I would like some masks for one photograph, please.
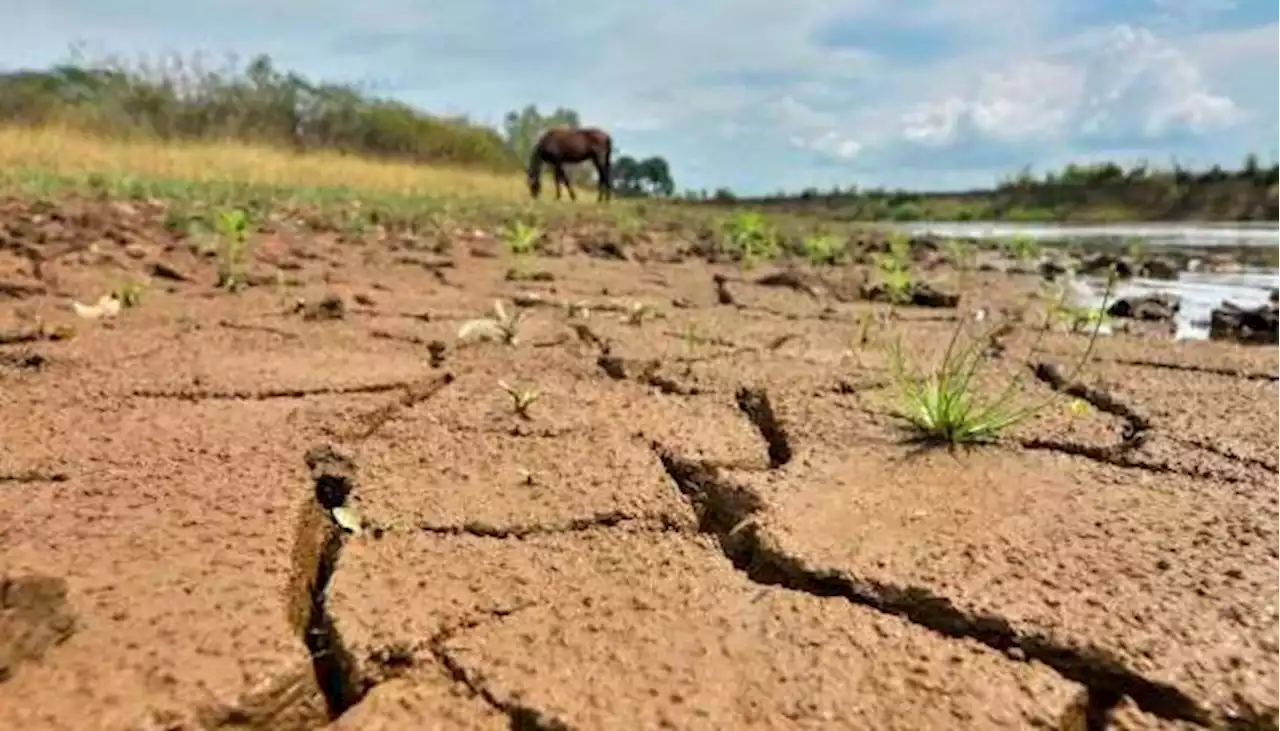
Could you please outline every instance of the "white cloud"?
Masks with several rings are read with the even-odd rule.
[[[1239,144],[1259,152],[1275,151],[1280,133],[1280,66],[1276,61],[1280,51],[1280,25],[1274,22],[1267,25],[1230,31],[1203,33],[1191,39],[1187,45],[1187,53],[1206,78],[1213,80],[1214,88],[1238,104],[1245,121],[1236,132]]]
[[[834,132],[828,132],[816,137],[806,138],[794,136],[788,140],[793,147],[810,150],[842,160],[853,160],[862,149],[862,145],[855,140],[845,138]]]
[[[1050,152],[1091,140],[1113,142],[1138,138],[1157,140],[1179,133],[1202,135],[1226,129],[1242,121],[1246,114],[1234,100],[1216,91],[1192,55],[1146,29],[1120,25],[1102,32],[1088,32],[1044,47],[1038,56],[1006,58],[998,70],[982,65],[958,66],[951,60],[916,73],[931,77],[930,85],[945,92],[926,99],[885,99],[884,107],[849,118],[810,108],[803,101],[787,97],[782,121],[790,126],[795,145],[812,149],[833,149],[836,138],[871,152],[890,149],[900,156],[914,146],[930,157],[947,147],[1010,144],[1020,151],[1033,142]],[[910,89],[910,76],[898,81]]]

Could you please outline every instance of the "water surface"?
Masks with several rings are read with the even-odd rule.
[[[1007,239],[1017,235],[1028,236],[1039,241],[1069,242],[1074,241],[1112,241],[1122,243],[1137,239],[1148,249],[1169,246],[1186,247],[1240,246],[1249,247],[1277,247],[1280,243],[1280,227],[1275,222],[1181,223],[1072,224],[993,222],[913,222],[894,226],[910,234],[930,233],[941,236],[987,239]]]
[[[1074,224],[983,222],[918,222],[895,226],[907,233],[1000,240],[1023,234],[1043,242],[1140,242],[1143,250],[1151,252],[1170,247],[1242,247],[1275,248],[1280,246],[1280,225],[1270,222],[1218,223],[1190,224],[1184,223]],[[1181,272],[1175,281],[1135,278],[1120,283],[1112,298],[1153,293],[1167,293],[1180,297],[1182,304],[1176,320],[1176,339],[1207,339],[1210,311],[1226,300],[1243,307],[1253,307],[1266,303],[1271,289],[1280,286],[1280,274],[1274,269],[1251,268],[1238,273]],[[1077,305],[1098,306],[1105,282],[1093,277],[1082,279],[1075,287]]]

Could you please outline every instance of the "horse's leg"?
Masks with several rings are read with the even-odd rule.
[[[559,163],[553,163],[552,170],[556,193],[556,200],[561,200],[562,194],[561,188],[562,184],[562,171]]]
[[[607,152],[602,156],[599,155],[593,156],[592,161],[597,173],[598,203],[611,198],[611,163]]]
[[[569,195],[571,201],[576,201],[576,194],[572,186],[571,182],[563,165],[560,165],[557,169],[559,175],[565,186],[568,191]]]

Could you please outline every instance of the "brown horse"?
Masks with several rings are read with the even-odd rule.
[[[565,126],[557,126],[549,129],[540,136],[530,156],[527,172],[529,189],[533,198],[540,196],[542,165],[552,164],[556,185],[556,200],[561,199],[561,184],[567,188],[571,199],[576,201],[576,196],[564,168],[564,164],[575,164],[590,160],[596,169],[598,181],[598,202],[612,198],[611,175],[612,141],[609,133],[597,128],[576,128]]]

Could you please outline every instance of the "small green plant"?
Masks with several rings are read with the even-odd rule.
[[[777,234],[767,223],[762,214],[756,211],[742,211],[732,215],[725,224],[725,247],[731,253],[736,255],[744,268],[751,268],[760,262],[775,259],[780,252]]]
[[[900,405],[898,416],[906,421],[920,441],[951,445],[993,442],[1008,428],[1038,413],[1059,395],[1055,393],[1041,401],[1022,408],[1013,404],[1023,377],[1022,369],[1012,377],[996,397],[985,397],[978,392],[977,379],[990,361],[985,349],[991,335],[974,338],[962,338],[968,318],[960,318],[938,366],[926,375],[911,366],[898,339],[891,348],[890,357]],[[1085,351],[1066,380],[1072,383],[1091,356],[1101,325],[1096,323]],[[1102,310],[1106,308],[1117,277],[1113,269],[1103,296]],[[1050,328],[1051,320],[1047,318],[1032,349],[1034,353],[1040,338]]]
[[[540,392],[530,387],[510,385],[504,381],[499,380],[498,385],[511,397],[513,411],[520,419],[531,420],[529,409],[541,396]]]
[[[349,238],[356,239],[364,237],[375,227],[376,216],[369,212],[361,210],[357,200],[351,208],[344,210],[341,216],[341,224],[344,235]]]
[[[910,301],[910,293],[912,278],[908,269],[892,269],[881,272],[881,280],[888,291],[893,302],[902,303]]]
[[[457,333],[458,339],[465,342],[469,341],[484,340],[500,342],[509,345],[517,344],[518,328],[524,314],[523,308],[515,307],[509,314],[501,300],[495,300],[492,317],[475,319],[464,322]]]
[[[115,299],[118,300],[123,308],[133,308],[141,305],[146,286],[142,283],[130,281],[121,284],[114,289],[112,294]]]
[[[526,224],[520,221],[516,221],[503,232],[503,239],[508,251],[512,256],[521,257],[529,255],[535,252],[538,242],[543,235],[542,230],[535,226]]]
[[[1040,253],[1040,245],[1034,238],[1027,234],[1019,233],[1003,242],[1003,247],[1008,255],[1019,261],[1029,261],[1038,257]]]
[[[856,317],[856,329],[843,352],[842,357],[854,359],[858,365],[862,365],[862,353],[871,341],[874,327],[883,315],[879,311],[873,310]]]
[[[1126,241],[1125,250],[1127,258],[1132,262],[1136,262],[1141,259],[1144,252],[1144,247],[1143,240],[1139,237],[1131,237]]]
[[[1061,302],[1055,309],[1056,318],[1064,322],[1070,332],[1077,333],[1092,326],[1096,328],[1110,325],[1110,318],[1106,311],[1100,307],[1086,307],[1070,305]]]
[[[233,292],[237,291],[247,284],[248,232],[249,219],[245,211],[238,209],[226,209],[218,211],[215,217],[215,230],[219,238],[217,253],[217,286]]]
[[[841,244],[840,240],[833,236],[824,234],[810,236],[803,239],[801,243],[802,253],[809,262],[815,266],[839,264],[845,253],[845,249]]]
[[[859,347],[864,347],[870,343],[873,328],[880,316],[877,311],[870,311],[859,318],[858,328],[856,334],[856,342]]]
[[[957,328],[939,367],[926,376],[908,370],[908,359],[902,351],[900,341],[895,341],[890,352],[894,378],[898,388],[902,407],[899,415],[915,428],[923,441],[958,444],[989,441],[1006,428],[1025,418],[1020,412],[1009,408],[1013,390],[1007,389],[997,398],[980,403],[975,395],[973,380],[984,363],[984,354],[977,338],[957,349],[957,339],[961,328]]]
[[[1092,327],[1109,327],[1111,320],[1104,306],[1092,307],[1068,304],[1069,291],[1066,286],[1056,284],[1046,283],[1042,287],[1041,296],[1050,302],[1047,309],[1047,318],[1050,323],[1060,323],[1065,326],[1068,332],[1077,333]]]
[[[893,302],[902,303],[910,300],[910,289],[913,281],[910,269],[910,239],[904,234],[896,232],[889,237],[887,253],[877,254],[874,259],[878,274],[878,279],[885,288]]]
[[[963,242],[957,239],[947,239],[944,243],[944,249],[948,258],[957,269],[962,271],[972,270],[976,256],[976,251],[974,246]]]
[[[687,360],[691,360],[695,357],[698,345],[708,342],[709,337],[703,334],[698,326],[692,323],[687,323],[680,327],[673,333],[675,337],[681,341],[682,357]]]

